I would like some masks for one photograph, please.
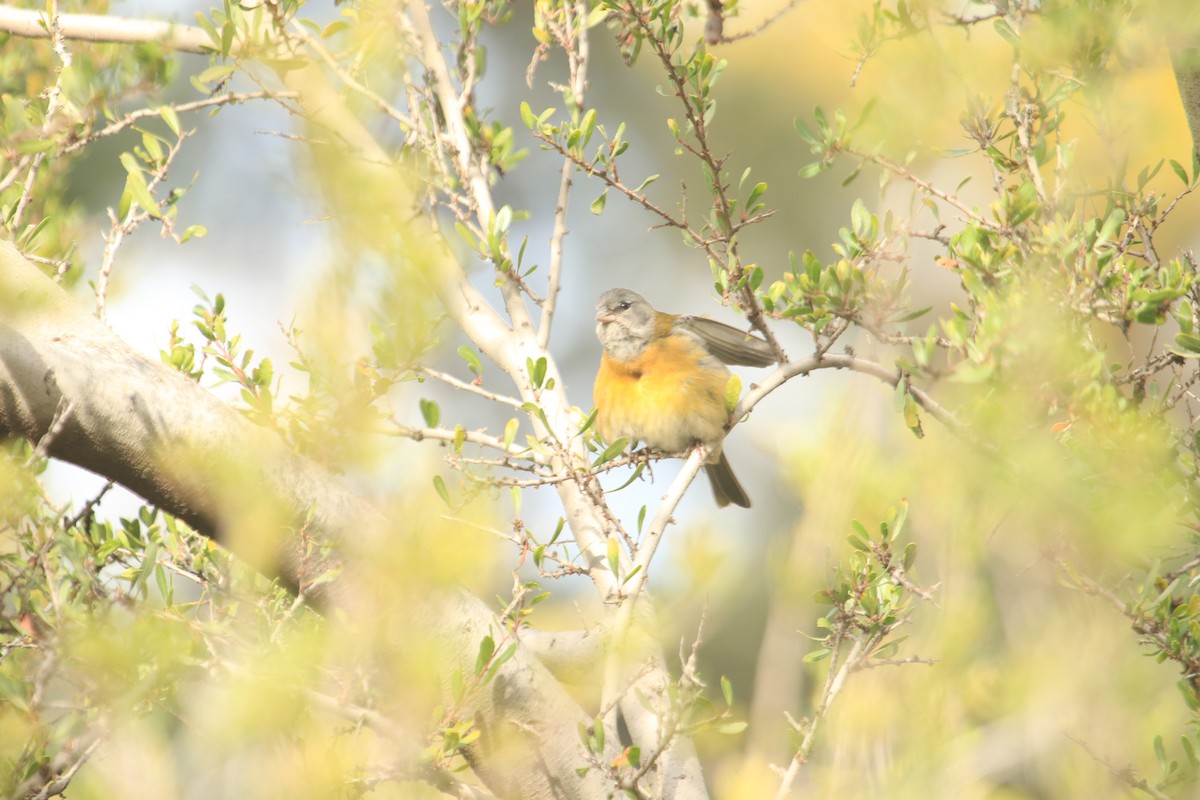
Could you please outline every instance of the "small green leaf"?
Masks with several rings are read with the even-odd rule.
[[[438,495],[448,507],[452,507],[449,494],[443,478],[439,475],[435,475],[433,478],[433,485]]]
[[[1015,48],[1020,48],[1021,44],[1020,37],[1007,21],[1003,19],[998,19],[994,24],[994,28],[998,34]]]
[[[195,224],[187,227],[180,236],[181,243],[186,242],[193,238],[202,238],[207,235],[207,228],[203,225]]]
[[[181,130],[179,119],[177,114],[174,108],[168,105],[164,105],[158,109],[158,113],[173,133],[177,136],[180,134]]]
[[[742,386],[742,381],[740,377],[737,373],[731,373],[730,377],[727,381],[725,388],[724,399],[727,414],[732,413],[736,407],[741,396]]]
[[[544,382],[548,363],[546,357],[542,356],[535,363],[531,358],[527,358],[527,372],[530,378],[532,386],[536,389],[540,389]]]
[[[727,735],[734,735],[742,733],[748,727],[748,723],[744,721],[731,721],[721,723],[716,726],[716,732]]]
[[[799,178],[808,179],[812,178],[828,169],[830,165],[826,162],[822,161],[818,161],[807,164],[798,171]]]
[[[520,107],[520,113],[523,124],[529,129],[532,130],[536,124],[537,120],[528,103],[522,100]]]
[[[723,696],[727,706],[732,706],[733,700],[732,685],[727,676],[722,675],[720,679],[720,683]]]
[[[661,175],[657,174],[652,174],[643,180],[641,184],[633,190],[635,194],[640,194],[649,185],[658,179]]]
[[[477,353],[470,347],[464,344],[459,347],[457,351],[460,356],[465,360],[469,369],[475,376],[482,377],[482,363]]]
[[[224,64],[211,67],[203,71],[197,76],[197,80],[204,84],[218,82],[226,78],[236,71],[237,66],[232,64]]]
[[[911,394],[906,392],[905,395],[904,415],[905,423],[912,433],[918,438],[923,438],[924,433],[921,421],[919,416],[917,403]]]
[[[125,192],[143,209],[153,217],[160,219],[162,215],[158,204],[150,192],[144,177],[140,171],[132,171],[127,174]]]
[[[481,640],[475,666],[475,675],[481,675],[490,662],[495,651],[495,644],[491,636],[487,635]]]
[[[1114,208],[1108,216],[1102,226],[1096,242],[1096,246],[1112,240],[1127,217],[1123,208]]]
[[[590,203],[590,210],[593,215],[601,215],[603,212],[605,207],[607,195],[607,188]]]
[[[1189,185],[1190,182],[1186,171],[1180,163],[1173,159],[1170,159],[1169,163],[1173,171],[1185,186]]]
[[[804,122],[799,116],[794,119],[794,127],[803,139],[815,148],[819,148],[821,144],[820,140]]]
[[[483,677],[484,682],[490,682],[500,668],[505,663],[512,658],[516,651],[517,646],[517,642],[512,642],[509,646],[491,661],[486,673]],[[464,739],[464,744],[477,737],[479,732],[475,731],[475,736]]]
[[[508,205],[503,205],[496,214],[493,229],[498,234],[502,234],[507,233],[511,225],[513,213],[512,208]]]
[[[1180,332],[1175,335],[1174,341],[1176,346],[1173,350],[1176,354],[1180,355],[1186,358],[1193,358],[1200,357],[1200,336],[1193,334]]]
[[[423,398],[418,401],[423,420],[428,428],[437,428],[440,418],[440,409],[437,403]]]
[[[829,657],[831,653],[830,649],[826,648],[822,648],[806,654],[803,658],[804,663],[815,663]]]
[[[593,463],[593,469],[598,467],[611,460],[625,450],[629,443],[626,438],[619,438],[608,445],[598,458]]]
[[[559,517],[556,528],[546,545],[553,545],[558,539],[565,527],[565,518]]]
[[[606,547],[606,554],[609,567],[614,576],[619,575],[619,546],[616,538],[611,535],[608,539]]]
[[[596,118],[596,110],[591,107],[585,114],[580,123],[580,128],[582,144],[585,145],[589,142],[594,130]]]

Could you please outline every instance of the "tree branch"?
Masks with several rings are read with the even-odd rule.
[[[57,23],[65,38],[83,41],[132,44],[157,42],[178,51],[202,54],[212,51],[212,42],[206,33],[198,27],[160,21],[85,14],[59,14]],[[46,25],[45,13],[0,5],[0,30],[28,38],[51,38],[50,27]]]

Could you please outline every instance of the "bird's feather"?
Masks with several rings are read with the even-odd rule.
[[[720,322],[702,317],[681,314],[675,321],[675,327],[693,334],[701,340],[708,351],[725,364],[758,367],[769,366],[777,361],[777,357],[771,347],[765,340]]]

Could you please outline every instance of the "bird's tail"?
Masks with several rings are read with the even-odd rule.
[[[744,508],[749,508],[751,504],[748,496],[734,474],[725,454],[722,452],[717,463],[707,465],[705,469],[709,479],[715,499],[719,507],[724,507],[732,503]]]

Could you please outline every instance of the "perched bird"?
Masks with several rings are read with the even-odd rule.
[[[728,417],[724,397],[730,373],[725,364],[765,367],[777,361],[776,355],[766,341],[719,322],[689,315],[677,315],[656,311],[638,292],[618,287],[603,293],[597,301],[596,332],[604,350],[592,394],[597,411],[596,430],[608,442],[623,437],[669,453],[680,453],[701,442],[711,451],[705,467],[718,506],[735,505],[750,507],[750,501],[722,451]]]

